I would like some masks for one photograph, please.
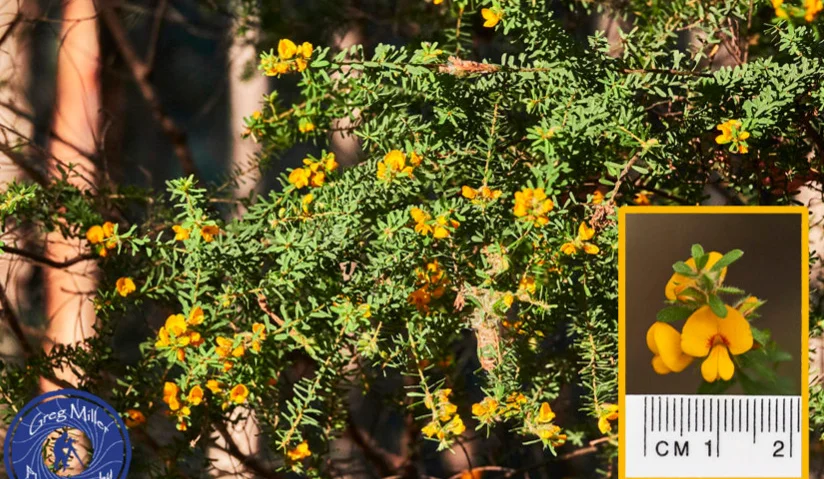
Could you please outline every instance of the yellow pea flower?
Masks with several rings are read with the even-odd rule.
[[[407,159],[406,155],[399,150],[390,150],[378,164],[377,177],[382,180],[391,182],[395,177],[401,174],[405,174],[411,177],[415,166],[406,166]]]
[[[168,317],[165,323],[165,327],[168,332],[172,334],[176,337],[181,337],[187,330],[187,324],[185,318],[180,314],[175,314]]]
[[[178,387],[175,383],[169,382],[164,382],[163,398],[163,402],[169,405],[171,411],[176,411],[180,407],[179,403],[177,399],[177,395],[179,391]]]
[[[824,1],[820,0],[804,0],[805,15],[804,19],[808,22],[812,22],[815,18],[816,15],[824,9]]]
[[[144,414],[140,411],[135,409],[129,409],[126,413],[125,423],[127,427],[132,428],[140,426],[146,422],[146,418]]]
[[[199,306],[195,306],[190,312],[188,320],[188,325],[198,325],[203,323],[204,317],[204,313],[203,309]]]
[[[114,235],[114,231],[115,227],[113,223],[111,222],[105,222],[102,226],[103,233],[105,238],[108,238]]]
[[[680,294],[697,283],[694,279],[678,273],[674,273],[665,286],[665,295],[668,300],[673,301],[678,300],[683,301],[690,300],[689,296]],[[708,270],[724,256],[720,253],[714,251],[709,253],[709,257],[704,269]],[[690,258],[684,262],[696,272],[696,264],[694,258]],[[721,270],[718,281],[723,282],[727,271],[726,267]]]
[[[717,144],[724,144],[733,143],[736,151],[743,154],[748,152],[748,147],[745,141],[750,137],[750,133],[741,129],[742,125],[742,121],[731,119],[718,125],[717,129],[721,131],[721,135],[718,135],[715,140]]]
[[[136,290],[135,284],[131,278],[127,277],[120,277],[116,282],[116,289],[119,294],[123,297],[127,296]]]
[[[481,13],[485,21],[483,26],[487,28],[492,28],[496,26],[500,21],[503,16],[502,12],[497,9],[482,8]]]
[[[312,202],[314,199],[314,195],[311,193],[307,193],[301,200],[301,207],[303,212],[305,213],[309,213],[309,206]]]
[[[204,392],[200,385],[195,385],[190,391],[187,397],[187,401],[191,404],[196,406],[200,404],[203,400]]]
[[[252,326],[252,331],[255,338],[252,341],[252,349],[256,352],[260,352],[261,348],[260,343],[261,341],[265,340],[266,336],[265,329],[265,325],[261,323],[254,323]]]
[[[592,194],[591,202],[593,205],[597,205],[602,203],[605,197],[603,193],[601,191],[597,190]]]
[[[539,414],[537,420],[540,423],[548,423],[552,421],[556,416],[552,410],[548,402],[543,402],[540,407]]]
[[[637,205],[645,206],[651,204],[651,201],[649,197],[651,193],[644,191],[635,194],[633,202]]]
[[[535,278],[530,276],[525,276],[521,278],[519,283],[518,290],[522,292],[525,292],[529,294],[534,294],[536,290],[536,285]]]
[[[207,381],[206,386],[213,394],[217,394],[221,392],[222,388],[221,383],[220,384],[217,380],[211,379]]]
[[[420,430],[423,434],[430,438],[437,434],[439,427],[438,422],[432,421],[425,426]]]
[[[175,241],[184,241],[188,239],[190,235],[190,230],[185,228],[180,225],[174,225],[172,228],[175,233]]]
[[[520,191],[515,193],[515,203],[513,211],[517,217],[533,222],[535,226],[545,226],[549,221],[547,214],[554,208],[554,204],[552,200],[547,198],[544,188],[538,188],[534,189],[528,188],[524,188]]]
[[[309,447],[307,441],[303,441],[294,448],[288,451],[287,450],[287,455],[291,461],[299,461],[312,455]]]
[[[241,383],[232,388],[230,392],[230,400],[236,404],[240,404],[245,403],[249,393],[248,389],[245,385]]]
[[[724,380],[730,380],[734,373],[734,364],[729,355],[742,355],[751,349],[753,345],[753,338],[750,324],[738,310],[726,305],[727,316],[723,318],[718,317],[707,304],[694,312],[687,320],[684,326],[681,337],[681,348],[686,354],[698,358],[705,357],[701,367],[702,376],[706,382],[713,382],[720,378]]]
[[[565,243],[561,246],[560,251],[564,254],[568,255],[572,255],[576,254],[578,250],[576,246],[573,242],[568,242],[566,243]]]
[[[201,235],[203,239],[206,243],[212,242],[214,239],[214,237],[220,233],[219,227],[215,225],[206,225],[201,228]]]
[[[479,403],[472,404],[472,414],[481,420],[482,422],[491,418],[496,415],[499,404],[495,398],[490,397],[486,397]]]
[[[611,421],[617,420],[619,417],[617,404],[605,403],[601,405],[601,412],[599,416],[598,427],[602,434],[606,434],[612,430]]]
[[[315,125],[310,121],[303,121],[299,124],[298,128],[301,133],[307,133],[315,130]]]
[[[308,59],[312,56],[313,52],[313,46],[311,43],[307,42],[303,42],[299,48],[298,50],[301,55],[306,59]]]
[[[647,346],[653,354],[652,365],[656,373],[663,375],[672,372],[681,372],[692,362],[693,358],[682,351],[681,346],[681,334],[673,327],[670,324],[662,322],[655,322],[648,330],[646,336]]]
[[[776,16],[780,18],[787,19],[788,15],[786,10],[783,6],[784,0],[772,0],[772,5],[775,11]]]
[[[95,225],[88,229],[86,233],[86,237],[89,243],[94,245],[100,243],[104,241],[104,232],[102,227],[98,225]]]
[[[281,39],[278,44],[278,54],[280,58],[286,60],[290,59],[296,55],[297,51],[297,47],[294,42],[288,39]]]

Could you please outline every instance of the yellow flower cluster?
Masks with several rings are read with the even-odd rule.
[[[409,303],[415,305],[418,310],[422,313],[428,313],[430,309],[429,305],[433,299],[438,299],[443,296],[449,279],[437,259],[427,263],[425,269],[418,268],[416,271],[418,289],[411,293],[408,298]]]
[[[106,222],[101,225],[95,225],[88,229],[86,233],[86,237],[89,243],[94,246],[99,256],[104,257],[108,256],[108,250],[111,250],[117,247],[118,242],[114,235],[115,225],[111,222]]]
[[[507,418],[511,417],[520,413],[523,405],[527,403],[527,400],[523,393],[516,392],[508,395],[504,403],[501,413],[502,417]]]
[[[216,225],[202,225],[200,229],[201,238],[207,243],[212,242],[216,236],[218,236],[221,232],[220,228]],[[184,241],[190,238],[191,230],[183,227],[182,225],[173,225],[172,229],[175,234],[175,241]]]
[[[215,338],[216,345],[215,352],[218,358],[223,361],[223,371],[228,371],[234,367],[233,361],[244,356],[246,352],[247,348],[258,354],[261,350],[261,344],[266,338],[266,334],[265,325],[261,323],[253,323],[251,332],[235,334],[233,338],[221,336]]]
[[[502,195],[502,190],[493,190],[484,184],[478,189],[474,189],[468,186],[464,185],[461,191],[463,197],[470,199],[473,204],[484,204],[497,199]]]
[[[745,141],[750,137],[750,133],[742,129],[742,121],[731,119],[718,125],[717,129],[721,131],[721,135],[718,135],[715,140],[717,144],[727,144],[732,143],[732,151],[738,153],[744,154],[748,152],[748,145]]]
[[[670,324],[663,322],[655,322],[648,330],[646,337],[647,345],[653,354],[652,367],[659,374],[666,374],[683,371],[696,358],[705,358],[701,366],[701,372],[705,381],[713,382],[719,379],[730,380],[734,374],[734,364],[730,356],[745,354],[753,347],[754,341],[750,325],[745,316],[754,310],[759,304],[758,299],[750,297],[745,300],[736,308],[725,305],[726,317],[719,317],[708,304],[701,306],[688,317],[680,333]],[[671,301],[681,302],[686,305],[695,304],[689,291],[697,286],[697,280],[675,272],[665,287],[665,295]],[[711,252],[701,273],[707,272],[723,256],[719,253]],[[719,272],[714,273],[716,286],[723,282],[727,268],[722,268]],[[696,263],[692,258],[683,262],[695,271]]]
[[[314,49],[312,44],[304,41],[301,45],[297,45],[292,41],[288,39],[281,39],[278,44],[278,58],[265,58],[262,63],[264,73],[268,76],[277,76],[294,71],[301,72],[305,70],[308,65],[308,61],[312,56]]]
[[[537,414],[533,414],[528,417],[525,424],[526,428],[529,432],[538,436],[544,444],[548,444],[554,447],[560,446],[566,442],[567,435],[561,433],[561,428],[552,422],[556,416],[547,402],[543,402],[540,406]]]
[[[305,158],[303,162],[305,166],[301,168],[296,168],[289,174],[288,181],[298,189],[308,186],[313,187],[319,187],[323,186],[326,180],[326,176],[338,168],[338,164],[334,153],[329,153],[319,160],[314,160],[310,158]]]
[[[456,414],[457,410],[457,406],[450,402],[448,398],[451,393],[451,389],[440,389],[434,395],[434,401],[431,396],[427,396],[424,402],[427,408],[431,410],[434,418],[425,426],[421,430],[423,434],[430,438],[435,437],[441,441],[445,441],[447,438],[461,435],[467,429],[459,415]]]
[[[574,255],[581,251],[591,255],[598,254],[600,250],[599,250],[598,246],[589,241],[594,237],[595,230],[584,222],[581,222],[578,231],[577,237],[574,241],[565,243],[561,247],[561,252],[567,255]]]
[[[813,22],[818,14],[824,9],[824,1],[820,0],[803,0],[803,8],[785,5],[785,0],[772,0],[772,5],[775,11],[775,15],[780,18],[789,19],[791,12],[799,17],[803,15],[806,22]]]
[[[619,417],[617,405],[609,403],[600,404],[598,427],[602,434],[606,434],[612,430],[612,426],[611,421],[616,421]]]
[[[408,156],[399,150],[390,150],[377,165],[377,178],[388,183],[392,182],[397,176],[404,175],[411,177],[414,169],[421,164],[422,159],[418,154],[413,151]]]
[[[188,424],[188,419],[191,414],[191,407],[198,406],[204,401],[205,395],[205,391],[200,385],[196,385],[191,388],[187,394],[183,394],[177,384],[172,382],[165,382],[163,393],[163,402],[167,404],[171,415],[178,417],[177,429],[183,431],[187,430]],[[236,404],[241,404],[246,402],[249,392],[248,388],[242,383],[233,387],[228,393],[228,400]],[[215,395],[221,395],[223,392],[221,385],[215,380],[208,380],[206,387]],[[223,410],[227,408],[229,404],[224,400],[222,406]]]
[[[170,315],[167,319],[164,326],[160,328],[155,346],[159,349],[171,348],[175,353],[178,360],[182,362],[185,358],[185,347],[198,347],[204,342],[199,332],[188,329],[191,326],[196,326],[202,323],[204,315],[201,307],[197,306],[192,309],[188,318],[186,318],[181,314]]]
[[[133,280],[129,277],[120,277],[116,282],[116,289],[118,293],[123,297],[127,296],[136,290],[136,286]]]
[[[424,236],[432,234],[434,238],[441,239],[446,238],[450,236],[450,229],[454,231],[460,224],[458,221],[451,219],[446,215],[439,215],[434,221],[430,214],[419,208],[413,207],[410,211],[410,215],[415,222],[414,231]]]
[[[514,212],[515,216],[534,223],[535,226],[545,226],[549,221],[547,214],[554,209],[554,204],[552,200],[548,198],[543,188],[524,188],[520,191],[515,193],[515,199]]]
[[[482,424],[489,425],[499,418],[498,411],[499,403],[494,397],[486,397],[479,403],[472,404],[472,415]]]

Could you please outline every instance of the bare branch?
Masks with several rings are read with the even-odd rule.
[[[22,249],[4,245],[5,246],[0,246],[0,251],[12,254],[26,258],[36,263],[58,269],[63,269],[84,261],[95,259],[98,256],[92,253],[80,255],[63,261],[56,261],[47,257]]]
[[[149,106],[155,119],[171,142],[176,155],[180,162],[184,174],[200,177],[195,164],[193,156],[187,142],[186,134],[166,112],[154,87],[149,80],[150,69],[137,54],[129,38],[128,34],[114,9],[113,2],[109,1],[100,2],[100,15],[110,32],[117,48],[123,58],[136,82],[142,96]]]

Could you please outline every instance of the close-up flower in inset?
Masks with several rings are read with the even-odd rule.
[[[724,380],[730,380],[734,373],[734,364],[730,356],[740,355],[749,351],[753,345],[753,337],[750,325],[741,313],[730,306],[726,306],[727,314],[725,318],[718,317],[707,304],[696,310],[687,320],[684,326],[681,337],[681,348],[683,352],[697,358],[706,358],[702,364],[701,371],[704,381],[713,382],[720,378]]]
[[[656,322],[648,329],[646,337],[647,346],[654,355],[652,361],[652,365],[655,371],[659,374],[667,374],[671,372],[681,372],[692,362],[693,358],[683,353],[681,345],[681,335],[675,328],[668,324],[663,322]]]

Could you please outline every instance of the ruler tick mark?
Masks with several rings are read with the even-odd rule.
[[[643,428],[644,434],[643,441],[644,457],[646,457],[647,453],[647,409],[648,397],[645,396],[644,399],[644,430]]]
[[[716,457],[720,457],[720,404],[719,400],[716,400],[716,419],[717,423],[716,428]]]
[[[688,398],[687,405],[687,431],[690,432],[691,430],[691,417],[692,419],[691,412],[691,398]]]

